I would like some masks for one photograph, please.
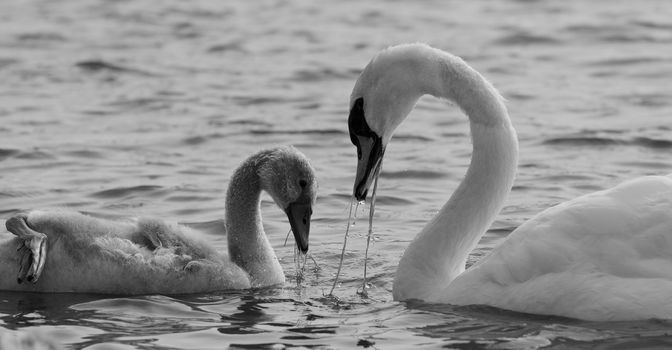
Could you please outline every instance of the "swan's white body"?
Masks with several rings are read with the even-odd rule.
[[[285,274],[263,230],[260,211],[260,195],[262,190],[268,191],[283,210],[302,196],[309,208],[315,198],[315,181],[312,169],[303,155],[292,147],[284,147],[260,152],[247,159],[233,174],[227,193],[225,226],[229,252],[218,252],[196,231],[181,225],[167,223],[159,219],[143,218],[122,221],[101,219],[66,210],[32,211],[9,220],[7,226],[14,234],[24,222],[30,230],[46,235],[46,259],[42,273],[26,280],[25,273],[18,273],[22,283],[17,283],[17,272],[31,254],[23,255],[16,251],[24,242],[21,237],[10,238],[0,243],[0,290],[47,292],[76,292],[118,294],[179,294],[266,286],[284,283]]]
[[[591,320],[625,320],[655,318],[672,318],[672,178],[661,176],[636,179],[607,190],[583,196],[544,211],[521,226],[484,258],[465,272],[466,259],[501,209],[513,183],[518,152],[516,135],[500,95],[482,76],[457,57],[421,44],[411,44],[387,49],[375,57],[360,76],[352,93],[351,136],[361,152],[354,195],[361,200],[365,195],[376,167],[369,173],[359,171],[368,167],[362,162],[376,162],[367,158],[367,135],[380,139],[383,151],[394,130],[408,114],[420,96],[428,94],[454,101],[469,116],[474,150],[471,163],[464,180],[439,212],[414,239],[401,258],[394,281],[393,293],[396,300],[418,299],[423,301],[461,305],[483,304],[521,312],[555,315]],[[355,121],[364,118],[367,125]]]
[[[485,304],[528,313],[560,315],[589,320],[626,320],[656,318],[672,318],[672,178],[664,176],[651,176],[631,180],[610,189],[582,196],[548,209],[529,220],[509,235],[506,240],[484,258],[454,280],[435,301],[458,304]]]

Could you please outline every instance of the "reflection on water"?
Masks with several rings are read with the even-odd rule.
[[[356,208],[340,277],[334,292],[337,298],[327,297],[338,268],[354,173],[355,152],[347,133],[348,98],[355,79],[373,54],[387,45],[423,41],[462,56],[494,83],[504,95],[520,140],[520,165],[515,187],[502,212],[468,261],[471,265],[521,223],[550,205],[642,175],[672,172],[669,117],[672,113],[671,5],[662,0],[653,0],[642,6],[623,0],[598,5],[586,0],[471,2],[428,1],[415,3],[388,1],[324,3],[274,1],[195,1],[158,4],[150,1],[6,1],[0,2],[0,213],[4,219],[21,210],[39,207],[67,207],[107,218],[147,215],[183,222],[205,233],[215,247],[225,249],[225,238],[221,234],[224,192],[231,170],[245,157],[263,147],[292,143],[308,155],[317,171],[320,185],[311,236],[311,254],[319,268],[308,261],[299,285],[294,278],[299,270],[292,247],[283,245],[289,224],[267,196],[262,203],[265,228],[289,279],[285,287],[187,296],[143,296],[127,298],[90,295],[0,293],[0,319],[5,332],[27,332],[70,348],[119,349],[436,348],[440,346],[463,349],[610,348],[670,348],[669,321],[594,323],[513,313],[490,308],[394,303],[390,291],[396,264],[409,240],[438,210],[461,179],[470,159],[467,121],[456,108],[433,98],[423,98],[389,147],[378,189],[374,238],[369,253],[367,298],[360,294],[367,229],[368,204]]]
[[[670,325],[668,321],[593,323],[555,317],[519,314],[487,307],[454,307],[446,305],[414,304],[403,305],[381,301],[342,301],[326,298],[295,299],[278,290],[269,289],[250,292],[198,295],[179,297],[154,296],[123,298],[88,295],[54,294],[50,295],[2,293],[2,323],[9,330],[26,329],[44,339],[58,339],[76,349],[104,343],[118,349],[123,345],[140,348],[157,345],[171,347],[190,349],[215,348],[227,344],[232,348],[278,348],[278,344],[311,348],[369,346],[375,345],[386,348],[404,348],[419,341],[427,347],[449,344],[455,348],[512,349],[554,346],[577,348],[605,347],[621,344],[644,348],[672,345],[668,335]]]

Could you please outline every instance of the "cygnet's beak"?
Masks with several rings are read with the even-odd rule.
[[[310,203],[300,202],[294,202],[289,204],[285,210],[287,216],[298,248],[304,254],[309,250],[309,239],[310,223],[312,212],[312,207]]]

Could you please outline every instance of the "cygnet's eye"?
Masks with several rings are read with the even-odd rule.
[[[301,179],[300,181],[299,179],[299,185],[301,188],[305,188],[307,186],[307,182],[305,180]]]

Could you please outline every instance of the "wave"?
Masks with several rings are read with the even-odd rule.
[[[346,80],[350,81],[356,78],[356,75],[354,75],[349,71],[339,71],[335,69],[329,68],[319,68],[315,69],[305,69],[296,71],[293,75],[289,80],[291,81],[304,82],[317,82],[329,80]]]
[[[624,66],[655,63],[664,61],[663,59],[656,57],[636,57],[614,58],[610,57],[610,58],[593,61],[586,64],[588,66],[602,67],[607,66]]]
[[[20,153],[20,151],[15,149],[8,149],[0,148],[0,161],[10,158],[14,156],[19,153]]]
[[[74,65],[86,71],[93,72],[98,72],[105,71],[115,73],[120,73],[140,75],[148,77],[153,76],[157,76],[157,74],[134,68],[130,68],[126,67],[120,65],[107,62],[102,60],[93,59],[91,60],[86,60],[78,62]]]
[[[207,52],[211,53],[234,52],[244,53],[248,53],[248,50],[244,48],[244,43],[240,41],[234,41],[226,43],[216,44],[208,48]]]
[[[150,194],[150,197],[154,197],[158,196],[163,195],[165,191],[164,187],[155,185],[139,185],[137,186],[123,187],[119,187],[100,191],[90,194],[91,197],[106,199],[121,198],[125,198],[139,194],[145,195]]]
[[[505,35],[493,41],[493,44],[498,45],[556,45],[561,43],[561,40],[553,37],[534,34],[529,33],[525,32],[518,32]]]
[[[296,130],[292,129],[274,130],[269,130],[265,129],[261,130],[250,130],[249,133],[253,135],[292,135],[296,134],[303,135],[313,134],[322,135],[338,135],[345,134],[344,130],[329,128],[324,129],[300,129]]]
[[[672,149],[672,140],[652,138],[650,137],[636,137],[629,139],[622,139],[610,137],[588,136],[570,136],[566,137],[559,137],[549,138],[543,141],[542,144],[550,145],[569,146],[634,146],[655,149]]]
[[[96,159],[103,159],[106,157],[104,152],[95,151],[86,149],[81,149],[79,150],[68,151],[64,153],[70,156],[79,158]]]
[[[422,170],[404,170],[400,171],[382,171],[380,176],[383,178],[397,179],[408,178],[431,179],[438,179],[447,177],[446,173],[442,171]]]

